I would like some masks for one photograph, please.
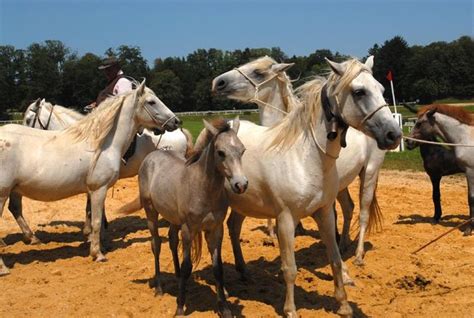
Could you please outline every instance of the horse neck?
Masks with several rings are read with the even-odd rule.
[[[124,155],[132,141],[138,130],[139,125],[135,119],[135,105],[134,94],[129,94],[125,99],[122,106],[119,110],[119,113],[115,119],[113,126],[106,138],[103,149],[109,149],[118,150],[122,156]]]
[[[208,193],[219,193],[218,191],[223,189],[224,181],[224,177],[221,172],[217,170],[214,153],[214,140],[212,140],[207,146],[204,150],[198,161],[194,164],[200,173],[200,178],[199,182],[202,184],[201,189]]]
[[[439,113],[434,114],[438,128],[441,131],[442,135],[441,137],[446,141],[452,143],[472,143],[471,138],[472,127],[468,125],[460,123],[459,121],[449,116]]]
[[[270,93],[263,99],[261,99],[265,104],[261,103],[257,103],[259,108],[260,120],[260,125],[268,127],[272,126],[282,120],[286,116],[285,112],[287,112],[284,99],[283,100],[284,89],[283,85],[279,84],[278,78],[271,82],[274,83]],[[283,112],[279,111],[273,108],[274,107],[283,111]],[[264,104],[272,105],[270,106]]]

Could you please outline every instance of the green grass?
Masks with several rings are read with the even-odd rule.
[[[220,116],[178,116],[183,122],[183,127],[190,131],[193,136],[195,141],[196,138],[204,127],[202,119],[209,120]],[[248,120],[257,123],[259,118],[257,113],[252,113],[248,114],[244,114],[239,116],[241,120]],[[234,115],[226,115],[222,117],[231,119],[235,117]]]
[[[412,150],[406,150],[402,152],[389,152],[386,154],[382,169],[397,170],[405,170],[422,171],[424,170],[421,156],[418,148]]]

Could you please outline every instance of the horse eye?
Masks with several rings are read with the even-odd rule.
[[[362,89],[358,89],[360,90],[356,90],[352,93],[356,96],[359,97],[361,97],[365,95],[365,91]]]
[[[152,100],[148,103],[151,105],[155,105],[157,103],[153,100]]]
[[[221,159],[225,159],[226,156],[224,152],[220,150],[216,152],[218,153],[218,155]]]
[[[421,125],[420,121],[419,123],[418,121],[415,125],[415,128],[419,128]]]
[[[253,73],[256,77],[263,77],[264,75],[262,71],[258,70],[254,70]]]

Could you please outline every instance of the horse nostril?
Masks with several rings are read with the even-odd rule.
[[[175,124],[179,126],[180,125],[182,124],[182,121],[178,118],[175,119]]]
[[[221,90],[225,88],[227,84],[225,80],[222,79],[218,81],[216,85],[217,90]]]
[[[387,141],[389,141],[391,143],[395,142],[396,138],[394,133],[392,131],[388,131],[390,132],[387,132],[386,137]]]

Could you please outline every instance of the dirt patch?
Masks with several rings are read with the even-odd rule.
[[[4,239],[7,246],[0,249],[8,266],[13,269],[9,276],[0,278],[0,317],[43,316],[67,316],[172,317],[176,307],[177,284],[174,277],[172,259],[165,239],[163,244],[161,261],[164,295],[156,298],[148,283],[153,274],[154,268],[147,227],[143,212],[124,217],[116,214],[117,208],[137,195],[136,179],[120,181],[115,187],[112,199],[110,189],[106,205],[110,224],[107,234],[108,263],[98,264],[91,261],[81,232],[84,218],[85,196],[79,196],[53,203],[46,203],[24,200],[25,216],[43,244],[32,246],[24,244],[15,221],[6,210],[0,224],[0,237]],[[447,178],[442,181],[443,217],[439,225],[432,224],[431,186],[428,177],[422,173],[383,171],[380,178],[377,196],[384,216],[384,230],[369,236],[366,243],[367,251],[363,268],[353,265],[354,244],[343,256],[357,287],[345,288],[356,317],[472,317],[474,305],[474,237],[463,237],[461,231],[455,231],[416,255],[410,253],[435,237],[466,220],[468,216],[466,181],[461,177]],[[226,284],[234,315],[250,317],[274,317],[282,314],[285,285],[281,276],[278,243],[266,245],[265,220],[246,219],[242,233],[242,249],[254,282],[242,283],[233,267],[233,258],[227,232],[223,244],[223,254]],[[324,246],[320,241],[317,229],[312,219],[304,219],[307,235],[297,237],[295,242],[298,271],[295,290],[295,302],[301,317],[323,317],[336,316],[337,304],[333,296],[332,274],[328,265]],[[187,313],[194,317],[215,316],[215,292],[213,275],[208,254],[203,252],[203,258],[193,274],[188,291]],[[350,189],[354,199],[358,197],[358,185],[354,184]],[[163,224],[159,234],[166,238],[167,230]]]

